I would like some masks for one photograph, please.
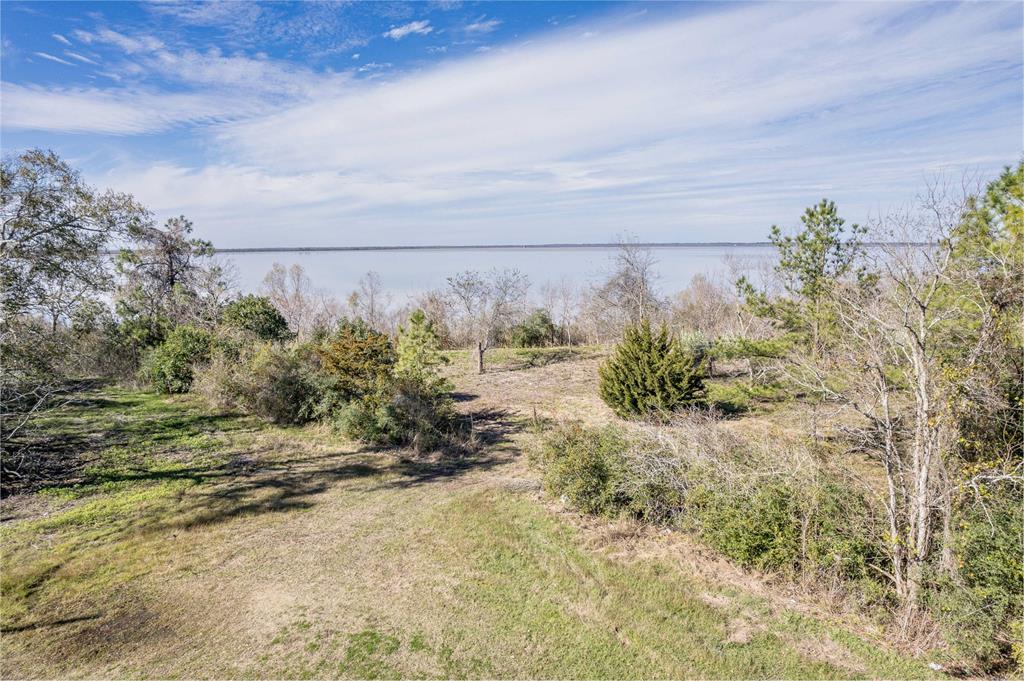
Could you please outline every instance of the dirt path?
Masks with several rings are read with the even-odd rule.
[[[11,677],[293,677],[297,678],[500,677],[780,677],[923,676],[928,670],[774,595],[771,589],[657,531],[576,516],[543,495],[521,452],[531,436],[522,428],[535,407],[554,418],[592,411],[593,357],[544,367],[457,378],[461,410],[475,414],[476,429],[488,444],[481,455],[443,462],[417,461],[340,442],[324,430],[271,428],[231,421],[211,426],[193,402],[110,394],[105,407],[73,415],[91,432],[104,423],[148,422],[147,430],[107,457],[115,462],[109,483],[71,500],[44,493],[25,506],[31,512],[3,525],[4,571],[2,676]]]

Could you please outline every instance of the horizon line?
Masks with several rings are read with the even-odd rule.
[[[214,248],[214,253],[262,253],[285,252],[385,252],[389,251],[494,250],[592,249],[607,249],[618,248],[624,245],[632,247],[657,249],[662,248],[771,247],[771,241],[717,241],[713,242],[614,242],[518,244],[463,244],[449,245],[439,244],[417,245],[326,246],[282,246],[260,247],[236,247]],[[895,246],[926,246],[928,242],[862,242],[862,246],[875,247],[884,245]]]

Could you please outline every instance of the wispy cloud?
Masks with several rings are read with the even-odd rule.
[[[73,67],[77,65],[73,63],[53,55],[43,52],[37,52],[32,53],[41,58],[57,63]]]
[[[1022,82],[1020,7],[1012,4],[780,4],[733,4],[652,23],[588,26],[595,36],[580,41],[581,26],[534,41],[374,80],[263,59],[142,44],[144,37],[120,33],[103,39],[188,94],[120,85],[104,89],[28,88],[4,84],[4,128],[141,134],[186,125],[209,142],[212,161],[119,165],[103,182],[128,190],[166,215],[185,211],[223,245],[279,242],[280,224],[300,222],[308,227],[289,239],[298,242],[410,242],[409,228],[478,240],[481,224],[496,238],[589,240],[606,239],[626,228],[651,239],[759,239],[766,225],[788,219],[825,194],[837,200],[850,220],[913,195],[925,173],[942,168],[996,168],[1020,152]]]
[[[408,23],[400,26],[393,27],[382,35],[395,40],[400,40],[412,34],[422,35],[426,35],[432,32],[433,28],[428,20],[421,20]]]
[[[502,23],[500,20],[492,18],[493,19],[486,19],[485,17],[481,17],[471,23],[466,25],[464,29],[467,33],[476,34],[485,34],[490,33],[497,29]]]
[[[164,46],[162,41],[152,36],[145,35],[136,37],[129,36],[107,28],[102,28],[94,32],[79,30],[74,31],[74,36],[86,44],[99,43],[104,43],[113,45],[119,48],[129,55],[141,52],[158,50]]]
[[[62,35],[54,32],[51,36],[52,38],[66,46],[72,46],[72,44],[67,38]]]
[[[64,54],[67,56],[87,64],[94,65],[100,65],[96,61],[78,53],[68,50],[66,50]]]
[[[93,133],[123,135],[161,132],[183,124],[209,123],[254,114],[253,107],[237,98],[219,103],[208,97],[196,94],[170,94],[136,90],[119,90],[107,93],[95,89],[73,88],[59,89],[25,86],[5,82],[1,84],[4,94],[2,106],[5,127],[23,130],[48,130],[76,133]]]

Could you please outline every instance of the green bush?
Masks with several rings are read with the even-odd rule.
[[[932,580],[928,603],[954,653],[983,671],[998,670],[1013,660],[1019,668],[1024,666],[1024,551],[1024,509],[1019,492],[1008,488],[985,490],[984,507],[972,505],[962,511],[954,536],[954,553],[958,570],[953,574],[937,573]]]
[[[521,348],[534,347],[543,347],[551,344],[558,337],[558,330],[551,318],[549,312],[544,309],[536,309],[521,322],[511,327],[509,331],[509,341],[512,346]]]
[[[337,406],[378,393],[391,381],[396,359],[394,346],[387,336],[371,328],[360,320],[354,322],[343,321],[335,332],[317,350],[322,374],[321,389],[327,393],[327,403]]]
[[[769,482],[760,484],[751,490],[730,490],[728,485],[705,481],[691,490],[687,498],[687,511],[701,538],[712,547],[741,564],[766,570],[791,569],[798,564],[801,549],[800,536],[801,523],[796,495],[791,487],[781,482]]]
[[[679,522],[698,533],[707,544],[740,563],[761,569],[783,571],[814,570],[872,587],[877,581],[886,559],[879,524],[862,492],[827,469],[818,470],[813,480],[794,481],[765,475],[761,458],[748,456],[739,459],[727,452],[719,452],[713,465],[688,457],[658,436],[626,435],[612,427],[599,430],[578,425],[555,428],[545,438],[536,458],[543,471],[545,489],[584,512],[606,515],[622,513],[653,523]]]
[[[655,335],[647,321],[626,330],[623,341],[617,346],[614,354],[600,369],[600,396],[622,418],[632,418],[667,414],[683,406],[703,404],[705,395],[703,357],[697,354],[687,353],[671,338],[664,326]]]
[[[314,405],[318,400],[317,387],[310,377],[310,348],[303,346],[285,346],[267,343],[258,346],[248,366],[248,389],[238,396],[240,403],[248,412],[279,424],[298,424],[309,421],[314,412]]]
[[[557,430],[546,439],[540,453],[540,459],[544,475],[544,486],[552,494],[565,498],[570,504],[584,512],[605,515],[617,513],[628,506],[630,500],[623,494],[622,487],[625,473],[624,454],[627,444],[622,435],[611,427],[600,430],[575,425]]]
[[[399,377],[379,387],[375,392],[351,401],[339,410],[338,425],[346,436],[375,445],[410,447],[418,452],[432,451],[452,442],[460,435],[457,416],[450,397],[437,391],[420,380]]]
[[[884,568],[886,560],[882,537],[883,532],[868,501],[859,489],[839,481],[827,480],[815,487],[806,490],[802,497],[803,514],[808,517],[807,558],[811,567],[855,581],[878,579],[881,573],[874,568]]]
[[[290,335],[286,320],[267,297],[252,295],[247,295],[232,302],[225,307],[222,317],[222,323],[230,328],[245,332],[261,340],[281,340],[286,338]]]
[[[205,362],[209,357],[212,341],[212,334],[208,331],[190,326],[180,326],[173,329],[162,343],[151,351],[143,363],[142,374],[158,391],[166,393],[187,393],[192,385],[194,367]]]
[[[338,412],[338,424],[347,436],[373,444],[407,446],[419,452],[434,450],[453,440],[457,434],[457,415],[449,394],[450,386],[439,374],[438,367],[446,361],[440,353],[438,339],[424,313],[418,310],[411,315],[408,324],[400,329],[397,353],[376,333],[354,328],[332,347],[328,357],[332,372],[338,372],[342,366],[354,366],[363,372],[361,379],[343,390],[350,399]]]
[[[220,339],[214,346],[209,362],[196,370],[193,391],[202,395],[213,405],[222,408],[234,408],[278,424],[302,424],[314,418],[321,398],[316,373],[318,369],[315,351],[307,344],[283,344],[267,342],[239,345]]]

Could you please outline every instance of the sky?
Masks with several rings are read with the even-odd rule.
[[[53,148],[95,186],[131,192],[162,220],[182,213],[194,221],[197,234],[225,247],[607,242],[627,233],[645,241],[759,241],[773,224],[795,225],[804,207],[831,197],[849,221],[860,222],[909,203],[936,176],[989,178],[1024,155],[1024,3],[614,3],[473,3],[19,2],[0,2],[2,44],[0,131],[4,155],[32,147]]]

